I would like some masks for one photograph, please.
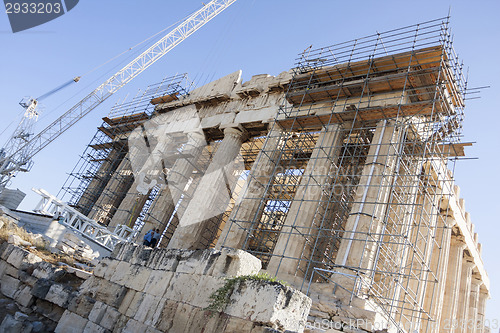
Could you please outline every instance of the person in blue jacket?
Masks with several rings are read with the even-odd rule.
[[[147,246],[151,246],[151,243],[154,232],[154,229],[152,229],[147,233],[145,235],[143,241],[143,245]]]

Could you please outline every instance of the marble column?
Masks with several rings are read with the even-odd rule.
[[[225,225],[220,238],[217,244],[217,248],[226,247],[238,249],[243,248],[247,236],[253,226],[259,223],[266,201],[261,199],[265,197],[268,184],[275,170],[276,165],[276,161],[280,152],[279,147],[282,137],[283,131],[276,123],[273,128],[268,134],[266,139],[253,164],[247,179],[241,192],[241,196],[233,209],[228,221]]]
[[[426,324],[427,315],[423,315],[419,312],[421,307],[429,309],[432,302],[437,301],[431,296],[437,292],[438,282],[438,263],[441,258],[440,253],[441,249],[435,244],[437,239],[445,236],[439,233],[444,230],[444,224],[438,226],[438,219],[440,212],[440,208],[439,204],[442,198],[442,191],[437,184],[439,180],[433,178],[429,163],[427,163],[422,176],[423,182],[419,194],[415,203],[415,210],[413,216],[413,224],[409,239],[411,246],[411,252],[407,260],[406,266],[409,273],[405,288],[405,293],[401,295],[400,300],[405,308],[402,312],[404,317],[404,324],[410,327],[420,327]]]
[[[166,176],[166,184],[162,185],[160,192],[155,199],[148,217],[145,219],[143,228],[139,237],[142,237],[145,233],[153,228],[159,228],[161,234],[166,227],[173,233],[177,225],[176,219],[170,220],[176,205],[183,193],[186,186],[190,179],[201,152],[206,145],[205,137],[202,131],[189,132],[185,142],[181,139],[172,137],[170,141],[164,144],[159,148],[165,150],[160,152],[153,152],[163,157],[163,164],[170,168]],[[169,220],[172,223],[168,224]]]
[[[125,225],[132,228],[134,225],[137,218],[141,212],[143,207],[145,203],[148,198],[150,191],[146,194],[142,194],[136,191],[137,182],[135,180],[127,193],[121,202],[116,212],[107,226],[110,230],[114,230],[118,225]]]
[[[159,228],[161,233],[163,234],[163,232],[168,223],[175,208],[170,190],[167,185],[162,185],[156,197],[151,205],[150,210],[147,215],[144,221],[144,225],[141,231],[141,233],[138,239],[142,239],[145,233],[154,228]]]
[[[88,216],[90,218],[107,225],[131,186],[133,181],[133,175],[131,163],[127,154],[113,174],[99,198],[94,205]]]
[[[412,156],[406,156],[401,159],[397,173],[399,174],[396,179],[395,186],[389,210],[387,215],[386,230],[383,241],[385,246],[388,250],[386,254],[379,256],[377,266],[384,267],[381,271],[393,268],[395,279],[382,279],[380,283],[386,283],[383,288],[387,290],[389,294],[388,299],[399,300],[405,283],[405,277],[411,275],[407,263],[408,258],[411,253],[411,246],[409,243],[414,220],[415,205],[408,204],[416,202],[420,186],[419,180],[422,168],[422,163],[421,159],[416,159]],[[395,303],[392,309],[392,316],[396,318],[400,310]],[[382,274],[376,273],[374,280],[378,280]]]
[[[345,267],[348,271],[352,270],[371,276],[371,271],[374,267],[374,263],[383,220],[385,216],[394,176],[394,170],[401,143],[402,131],[394,121],[382,120],[377,125],[355,195],[353,206],[345,227],[346,231],[343,236],[336,259],[336,264]]]
[[[324,191],[328,186],[327,182],[329,173],[336,173],[336,164],[342,143],[342,126],[339,124],[329,125],[322,129],[310,158],[304,171],[294,197],[287,214],[267,269],[272,273],[277,273],[282,276],[298,274],[302,276],[307,268],[312,249],[306,243],[309,238],[313,238],[318,231],[313,225],[318,209],[324,208],[325,204],[321,205],[321,200]]]
[[[468,322],[467,323],[469,333],[476,333],[477,331],[478,324],[477,324],[479,305],[480,290],[482,283],[480,276],[472,275],[469,304]]]
[[[443,310],[446,281],[448,274],[448,263],[450,259],[450,247],[452,227],[456,224],[455,220],[446,216],[440,215],[438,221],[433,243],[433,246],[430,265],[430,269],[432,273],[428,278],[424,299],[424,308],[429,314],[432,319],[427,324],[437,329],[439,326],[440,320]]]
[[[455,318],[457,321],[458,326],[455,332],[463,333],[467,333],[468,331],[469,308],[472,283],[472,275],[475,264],[464,257],[463,259],[462,268],[458,309],[457,313]]]
[[[477,333],[485,333],[486,331],[484,327],[485,323],[485,316],[486,302],[489,297],[489,295],[488,291],[484,285],[480,288],[478,303],[478,313],[476,321]]]
[[[122,149],[113,148],[108,154],[93,177],[93,178],[76,204],[77,209],[84,215],[88,215],[91,211],[92,207],[99,198],[116,169],[119,165],[120,161],[120,154],[122,158],[125,153],[120,150]]]
[[[226,128],[224,131],[224,138],[220,144],[211,162],[192,197],[167,248],[188,249],[194,249],[199,248],[201,239],[200,239],[209,220],[214,217],[224,213],[229,203],[233,188],[236,182],[235,169],[237,164],[235,161],[237,158],[245,138],[245,133],[239,129],[233,128]]]
[[[452,235],[450,244],[448,264],[443,301],[443,305],[439,328],[439,332],[455,332],[455,328],[453,327],[453,323],[457,318],[459,302],[461,280],[462,274],[463,252],[465,247],[465,243],[462,239]]]

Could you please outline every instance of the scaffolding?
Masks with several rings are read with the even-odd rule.
[[[442,203],[452,196],[454,163],[464,156],[464,147],[470,145],[461,141],[467,83],[462,71],[463,67],[452,47],[448,17],[317,49],[308,49],[297,58],[291,81],[287,84],[279,111],[270,126],[262,122],[244,123],[246,138],[242,143],[240,153],[244,167],[234,173],[235,183],[230,192],[229,203],[220,203],[225,211],[202,222],[202,231],[192,248],[235,247],[244,249],[262,260],[263,268],[274,275],[294,278],[294,286],[309,294],[324,285],[346,292],[347,306],[359,299],[369,300],[400,331],[418,330],[424,332],[432,332],[438,319],[433,317],[438,282],[444,278],[438,269],[446,256],[445,247],[453,231]],[[99,129],[63,188],[72,206],[85,215],[109,227],[120,223],[140,231],[145,225],[161,229],[160,246],[168,246],[173,238],[181,219],[224,138],[224,131],[217,127],[203,128],[203,134],[206,145],[189,147],[189,137],[184,133],[173,134],[163,154],[169,156],[160,170],[166,175],[176,168],[177,161],[185,160],[184,168],[165,186],[155,186],[144,193],[135,191],[128,141],[130,132],[154,118],[152,104],[171,102],[188,93],[181,83],[186,76],[175,76],[149,88],[139,97],[115,107]],[[173,114],[180,108],[195,104],[198,115],[229,100],[229,96],[217,95],[214,102],[209,98],[169,104],[157,112]],[[228,237],[231,231],[245,235],[241,244]]]
[[[104,225],[108,225],[118,210],[125,196],[129,191],[133,181],[133,174],[130,161],[128,142],[128,136],[133,130],[142,125],[151,118],[156,104],[178,99],[179,97],[188,93],[189,82],[186,74],[179,74],[165,78],[159,83],[150,85],[144,91],[140,91],[132,100],[119,103],[113,106],[107,117],[103,118],[103,122],[82,155],[79,161],[67,179],[59,193],[67,200],[69,205],[90,218]],[[138,204],[130,207],[123,207],[129,214],[130,218],[122,224],[132,228],[138,219],[140,225],[154,197],[158,192],[157,188],[146,196],[141,196],[136,192]]]
[[[255,164],[260,166],[259,159],[269,164],[272,172],[266,174],[256,168],[248,173],[248,182],[264,189],[259,198],[248,192],[240,193],[246,205],[256,201],[259,207],[250,219],[240,219],[238,211],[244,205],[236,206],[229,221],[231,229],[245,230],[246,237],[242,248],[261,259],[265,269],[277,276],[286,274],[302,278],[299,289],[309,292],[316,284],[330,284],[349,292],[351,301],[356,297],[372,300],[397,328],[406,332],[411,328],[430,333],[436,320],[431,314],[437,283],[443,277],[438,274],[444,242],[451,229],[446,212],[441,210],[440,201],[451,194],[447,191],[453,184],[452,170],[468,144],[461,142],[466,83],[459,60],[452,47],[448,18],[443,18],[313,50],[307,50],[298,56],[282,105]],[[225,239],[222,246],[233,247]]]

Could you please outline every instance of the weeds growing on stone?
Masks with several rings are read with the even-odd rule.
[[[222,312],[226,307],[229,303],[230,299],[235,287],[238,283],[251,280],[256,281],[276,282],[288,287],[288,283],[271,276],[267,273],[259,273],[252,275],[247,275],[229,278],[226,278],[226,283],[220,288],[210,295],[209,299],[211,300],[211,303],[204,309],[212,312],[212,315],[217,312]]]

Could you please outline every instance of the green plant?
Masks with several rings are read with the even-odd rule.
[[[220,288],[210,295],[209,300],[210,298],[211,302],[205,309],[214,312],[221,312],[225,309],[228,304],[235,287],[238,283],[250,280],[257,281],[264,281],[278,283],[284,286],[288,286],[287,282],[281,280],[277,280],[276,278],[271,276],[267,273],[257,273],[259,274],[239,276],[237,277],[226,278],[226,283]]]

